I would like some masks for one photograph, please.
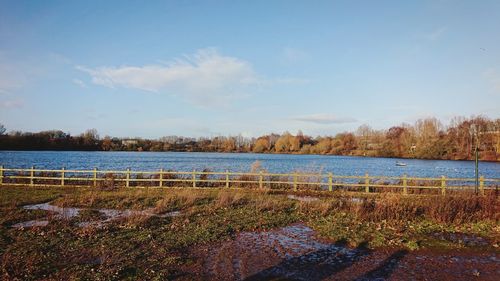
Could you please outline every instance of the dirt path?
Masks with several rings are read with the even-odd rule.
[[[298,224],[275,230],[264,232],[250,232],[240,233],[235,239],[195,249],[194,252],[199,262],[189,269],[203,279],[220,280],[496,280],[500,273],[500,261],[498,252],[492,251],[479,253],[468,250],[454,250],[438,253],[424,250],[409,252],[405,250],[389,249],[372,251],[364,247],[348,248],[343,242],[329,243],[315,238],[314,231],[305,225]]]

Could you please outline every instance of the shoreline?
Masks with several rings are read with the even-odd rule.
[[[5,152],[92,152],[115,153],[121,153],[119,152],[128,153],[191,153],[214,154],[238,154],[261,155],[291,155],[298,156],[296,155],[313,156],[331,156],[344,157],[361,158],[384,159],[414,160],[433,161],[443,161],[466,162],[474,162],[474,159],[454,159],[432,158],[421,158],[399,157],[371,156],[354,155],[332,154],[314,154],[310,153],[306,154],[296,153],[292,153],[260,152],[230,151],[232,152],[214,151],[181,151],[177,150],[167,151],[147,151],[125,150],[116,150],[112,151],[98,150],[49,150],[51,149],[43,150],[38,149],[28,150],[4,150],[0,149],[0,153]],[[479,162],[492,163],[500,163],[500,160],[485,160],[479,159]]]

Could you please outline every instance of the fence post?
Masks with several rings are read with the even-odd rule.
[[[34,184],[34,177],[33,179],[34,175],[34,168],[36,167],[32,166],[30,172],[30,186],[33,186]]]
[[[485,195],[484,184],[484,176],[481,176],[480,179],[479,186],[481,195],[485,196],[483,195]]]
[[[442,195],[446,195],[446,180],[445,176],[442,176],[441,179],[441,193]]]
[[[328,175],[328,189],[330,192],[333,191],[333,174],[330,172]]]
[[[65,169],[66,168],[62,167],[61,172],[61,186],[64,186],[65,184]]]
[[[196,188],[196,171],[194,168],[192,175],[192,180],[193,188]]]
[[[95,188],[97,185],[97,168],[94,168],[93,173],[93,184]]]
[[[261,171],[259,171],[259,188],[262,189],[263,189],[263,172]]]
[[[230,171],[226,170],[226,188],[229,188],[229,172]]]
[[[293,175],[293,185],[294,191],[297,191],[297,175],[295,172]]]
[[[163,168],[160,169],[159,180],[159,187],[162,187],[163,185]]]
[[[126,187],[130,187],[130,168],[127,168],[126,177]]]
[[[406,195],[408,194],[407,180],[407,176],[408,175],[404,174],[403,179],[403,194]]]
[[[3,183],[3,179],[4,175],[3,172],[4,174],[3,169],[4,169],[3,165],[0,165],[0,185],[4,184]]]
[[[365,175],[365,192],[368,193],[370,192],[370,188],[369,186],[370,182],[369,175],[367,172]]]

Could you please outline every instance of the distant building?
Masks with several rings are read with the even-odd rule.
[[[134,139],[125,139],[123,140],[122,141],[122,145],[128,146],[131,145],[136,145],[138,144],[138,140]]]

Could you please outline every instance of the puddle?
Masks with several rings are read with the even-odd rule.
[[[104,216],[104,220],[81,222],[77,225],[80,227],[86,227],[90,226],[101,227],[105,224],[115,220],[136,216],[141,216],[170,217],[180,216],[181,212],[177,211],[169,212],[162,214],[156,214],[151,210],[128,210],[106,209],[88,209],[68,207],[59,207],[46,202],[41,204],[36,204],[23,206],[24,209],[29,210],[44,210],[52,213],[54,219],[70,219],[78,216],[82,210],[96,210]],[[35,220],[23,222],[12,225],[13,228],[25,228],[38,226],[41,227],[48,225],[49,222],[46,218],[41,220]]]
[[[486,246],[490,245],[489,244],[488,240],[480,236],[473,235],[461,233],[460,233],[459,233],[437,232],[439,233],[433,233],[432,236],[437,239],[442,240],[449,241],[455,243],[462,244],[469,247]]]
[[[182,213],[178,211],[176,211],[168,212],[164,214],[157,214],[155,213],[151,210],[127,210],[107,209],[97,209],[97,212],[98,211],[104,215],[107,219],[116,219],[125,218],[133,216],[145,216],[166,217],[173,217],[178,216]]]
[[[163,214],[159,214],[155,216],[162,217],[176,217],[181,215],[181,212],[179,211],[173,211]]]
[[[97,228],[101,227],[105,224],[115,220],[121,219],[134,216],[152,216],[164,218],[167,217],[175,217],[180,215],[182,213],[179,211],[174,211],[163,214],[155,214],[149,211],[145,210],[142,211],[138,210],[127,210],[105,209],[96,209],[105,216],[105,220],[95,221],[82,222],[77,225],[80,227],[97,227]]]
[[[71,218],[78,216],[81,209],[79,208],[74,208],[68,207],[70,208],[54,206],[49,203],[41,203],[43,204],[39,204],[29,205],[23,206],[24,209],[29,210],[43,210],[55,213],[58,218],[70,219]]]
[[[350,201],[354,203],[362,203],[363,201],[363,199],[358,197],[353,197],[349,198]]]
[[[48,225],[49,221],[47,220],[32,220],[30,221],[22,222],[12,225],[13,228],[22,228],[39,227],[43,227]]]
[[[310,202],[317,201],[320,199],[316,197],[304,196],[289,195],[286,197],[293,200],[297,200],[303,202]]]
[[[366,254],[365,249],[352,249],[340,244],[335,244],[323,242],[315,238],[313,230],[305,225],[298,224],[271,231],[261,232],[245,232],[238,234],[234,240],[224,242],[219,246],[202,251],[204,263],[204,271],[208,273],[209,277],[221,280],[269,280],[276,278],[299,280],[320,280],[325,273],[329,274],[341,270]]]
[[[30,210],[42,210],[46,211],[51,212],[52,217],[58,219],[69,219],[78,216],[81,209],[77,208],[64,208],[52,205],[49,203],[43,203],[41,204],[36,204],[23,206],[23,209]],[[43,227],[48,225],[49,222],[46,218],[44,219],[27,221],[14,224],[10,227],[17,228]]]

